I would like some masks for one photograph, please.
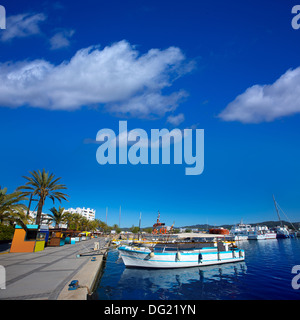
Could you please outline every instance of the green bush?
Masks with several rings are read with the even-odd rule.
[[[0,240],[11,240],[13,238],[14,232],[14,228],[13,226],[9,226],[3,225],[0,224]]]

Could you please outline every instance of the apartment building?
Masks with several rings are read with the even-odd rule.
[[[91,221],[94,221],[95,219],[95,213],[96,211],[94,209],[86,208],[85,207],[81,208],[77,207],[76,209],[73,208],[65,209],[64,212],[68,212],[73,214],[76,213],[81,215]]]
[[[42,213],[41,218],[41,223],[42,225],[46,225],[50,224],[53,220],[52,216],[48,214]],[[29,215],[34,221],[36,220],[37,212],[35,211],[31,211],[30,210]]]

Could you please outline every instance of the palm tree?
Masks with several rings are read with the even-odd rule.
[[[82,216],[80,214],[76,213],[75,213],[73,214],[72,215],[72,225],[74,225],[76,231],[79,231],[80,229],[81,220]]]
[[[22,195],[29,196],[27,195],[39,196],[38,207],[37,211],[36,224],[40,225],[43,206],[47,197],[51,199],[55,204],[55,200],[59,200],[60,204],[62,199],[68,201],[67,199],[68,195],[58,191],[57,190],[63,189],[67,189],[65,185],[57,183],[62,178],[55,178],[53,173],[50,174],[43,169],[41,173],[41,170],[30,172],[31,176],[30,177],[24,176],[25,179],[28,180],[26,184],[17,188],[17,190],[25,190]]]
[[[89,231],[96,231],[98,227],[98,223],[95,219],[94,221],[89,221]]]
[[[52,217],[55,222],[55,227],[58,228],[60,223],[63,222],[65,222],[65,218],[67,217],[68,212],[64,212],[64,208],[60,206],[59,206],[58,210],[54,207],[50,209]]]
[[[104,222],[100,220],[97,220],[98,224],[98,227],[105,233],[108,229],[108,225]]]
[[[64,217],[64,221],[67,225],[68,229],[72,229],[73,227],[73,214],[69,212],[65,212]]]
[[[82,231],[88,231],[89,225],[89,220],[85,217],[81,217],[80,222],[80,227]]]
[[[121,231],[121,230],[117,224],[114,224],[112,227],[112,229],[116,231],[117,234],[118,232],[118,235]]]
[[[27,209],[26,205],[19,203],[22,201],[27,200],[26,196],[21,193],[23,192],[16,192],[16,191],[10,194],[7,194],[7,188],[2,189],[0,185],[0,224],[3,220],[7,220],[11,223],[16,220],[20,218],[22,219],[25,217],[24,213]]]

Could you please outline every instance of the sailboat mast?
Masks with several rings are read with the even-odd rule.
[[[140,211],[139,224],[139,233],[141,230],[141,218],[142,214]]]
[[[140,211],[139,225],[139,231],[138,236],[138,240],[140,240],[141,226],[141,213]]]
[[[276,210],[278,217],[278,218],[280,222],[281,228],[282,226],[282,222],[280,217],[279,212],[276,201],[274,196],[273,194],[273,199]]]

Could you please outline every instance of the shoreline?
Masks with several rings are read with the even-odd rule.
[[[6,278],[6,289],[0,290],[0,300],[88,300],[88,293],[93,291],[98,282],[108,249],[93,251],[95,241],[100,243],[100,248],[106,247],[111,242],[107,242],[107,238],[95,238],[90,240],[82,241],[73,245],[66,245],[59,247],[47,247],[42,251],[31,253],[9,253],[0,255],[0,264],[5,268]],[[78,280],[80,288],[74,290],[68,290],[71,280]],[[95,261],[91,261],[93,257],[96,257]]]

